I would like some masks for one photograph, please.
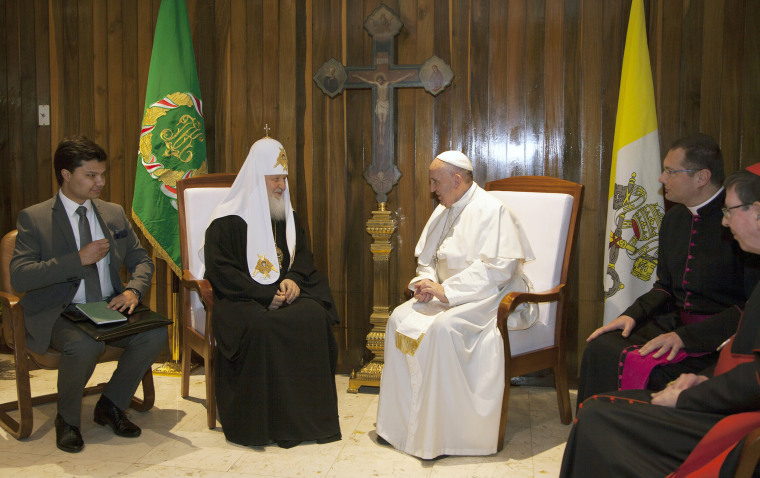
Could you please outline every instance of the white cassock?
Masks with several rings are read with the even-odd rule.
[[[427,223],[415,251],[418,260],[417,275],[409,285],[426,278],[443,285],[449,303],[445,304],[435,298],[426,304],[412,299],[395,308],[387,323],[384,354],[385,358],[380,389],[376,432],[399,450],[424,459],[434,458],[441,455],[486,455],[495,453],[504,385],[504,352],[502,339],[496,324],[498,304],[508,292],[529,290],[530,283],[522,272],[522,263],[535,259],[527,237],[518,220],[504,204],[474,184],[450,209],[438,205]],[[508,323],[511,329],[527,328],[536,320],[536,306],[526,306],[510,316]]]

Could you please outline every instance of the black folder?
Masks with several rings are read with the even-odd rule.
[[[132,314],[121,313],[127,318],[126,322],[121,322],[116,324],[100,325],[95,324],[83,313],[75,308],[67,309],[62,315],[71,321],[76,326],[97,340],[102,341],[107,341],[116,339],[164,326],[171,325],[173,321],[155,312],[140,303],[134,310]]]

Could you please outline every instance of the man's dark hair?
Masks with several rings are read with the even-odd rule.
[[[728,190],[733,189],[742,204],[752,204],[757,201],[760,201],[760,176],[746,170],[740,170],[727,177],[724,183],[724,187]]]
[[[63,183],[62,170],[67,170],[71,172],[82,165],[82,162],[94,160],[102,162],[107,160],[107,155],[101,146],[83,135],[78,135],[63,139],[59,144],[54,155],[54,168],[57,181],[60,187]]]
[[[685,137],[675,141],[671,146],[669,150],[683,149],[685,153],[685,166],[690,169],[708,169],[711,173],[711,177],[710,182],[719,187],[724,182],[725,176],[722,152],[716,140],[707,134],[699,133],[692,136]],[[691,170],[688,174],[692,176],[696,173]]]

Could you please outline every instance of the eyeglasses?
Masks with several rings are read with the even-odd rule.
[[[724,207],[721,209],[724,217],[727,219],[731,219],[732,210],[737,208],[749,206],[753,203],[744,203],[739,205],[730,207]]]
[[[677,170],[663,169],[663,174],[667,174],[671,176],[677,173],[684,172],[698,171],[701,169],[687,169]]]

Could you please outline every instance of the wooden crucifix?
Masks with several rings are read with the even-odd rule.
[[[372,161],[363,171],[363,176],[375,192],[378,205],[367,225],[367,230],[373,237],[374,243],[370,245],[374,264],[373,311],[370,317],[372,328],[367,336],[367,347],[374,355],[370,362],[361,364],[351,375],[348,391],[357,393],[360,386],[379,386],[384,360],[384,347],[386,326],[389,315],[389,257],[392,249],[390,240],[396,228],[395,220],[386,208],[387,195],[402,176],[395,162],[395,112],[394,89],[409,87],[422,87],[435,96],[448,86],[453,78],[453,73],[449,65],[435,55],[420,65],[395,65],[394,60],[394,39],[404,25],[394,12],[382,4],[367,17],[364,26],[373,39],[373,66],[345,67],[333,58],[323,64],[314,76],[314,81],[324,93],[333,98],[346,89],[373,89],[373,107]]]
[[[365,28],[373,39],[373,66],[345,67],[335,59],[331,59],[322,65],[314,76],[314,81],[325,94],[334,97],[346,89],[373,89],[373,107],[372,162],[363,170],[363,176],[373,189],[378,203],[386,203],[387,194],[399,180],[401,174],[395,163],[395,117],[394,90],[398,88],[421,87],[435,96],[449,85],[454,75],[449,65],[435,55],[421,65],[395,65],[394,60],[394,39],[404,25],[394,12],[382,4],[367,17],[364,24]]]

